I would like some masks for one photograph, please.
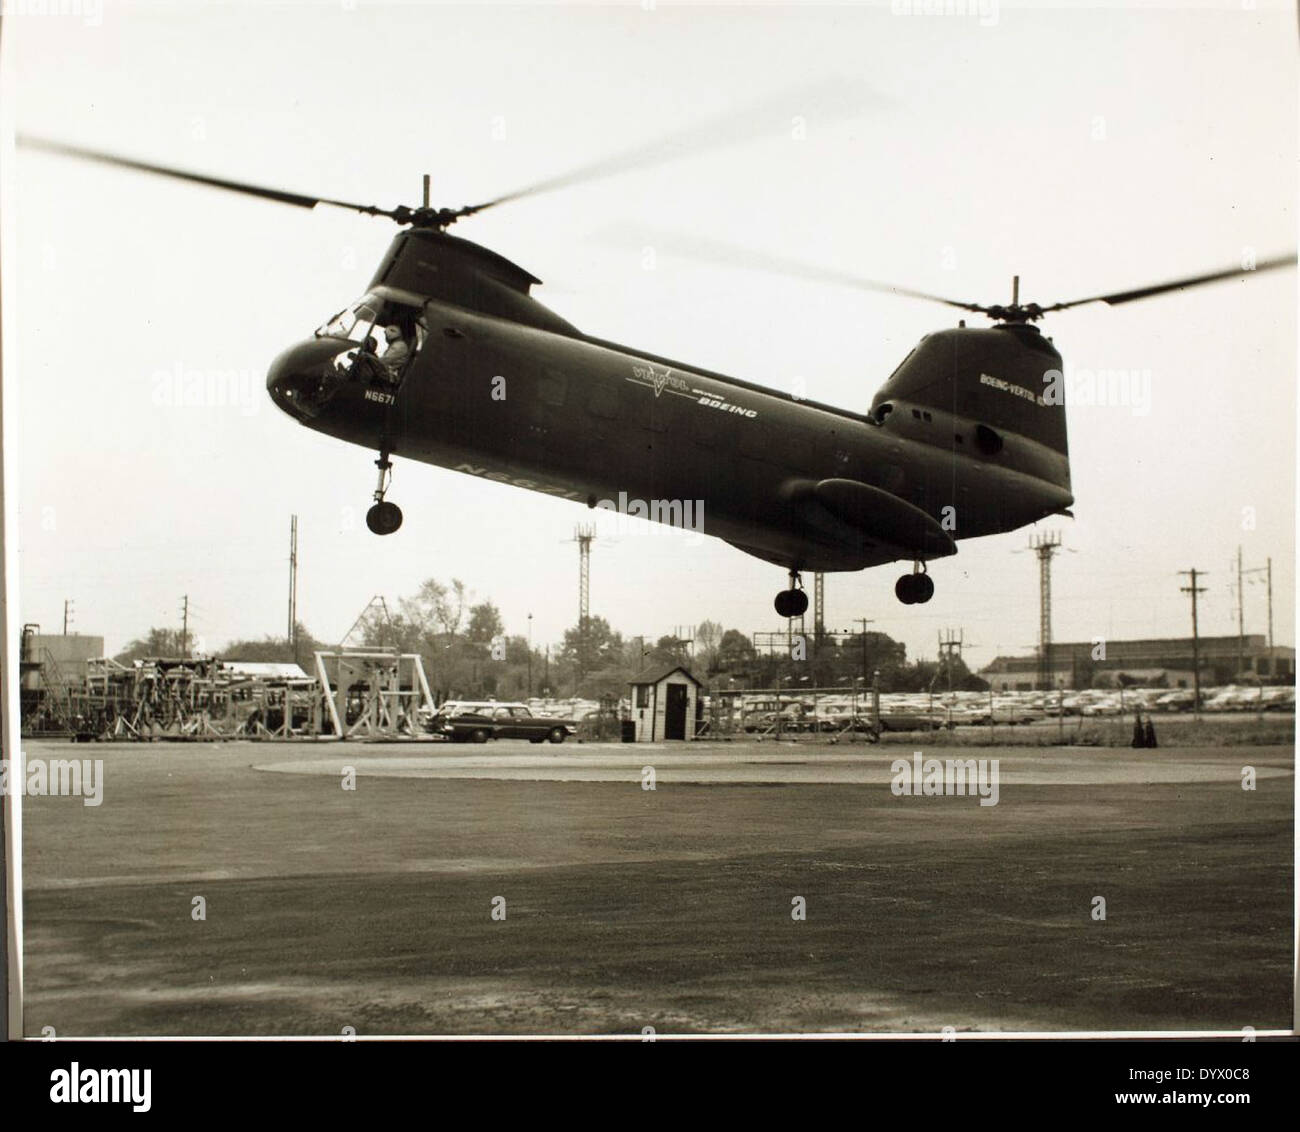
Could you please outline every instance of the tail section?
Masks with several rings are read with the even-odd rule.
[[[896,402],[908,407],[925,407],[950,416],[962,444],[985,456],[996,456],[1011,436],[1032,442],[1043,458],[1034,472],[1067,492],[1070,488],[1062,358],[1051,343],[1030,323],[1009,323],[981,329],[960,328],[937,332],[923,338],[876,395],[872,413],[881,421]]]

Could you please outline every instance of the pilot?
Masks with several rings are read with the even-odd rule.
[[[374,336],[368,336],[356,351],[350,352],[351,362],[350,377],[355,380],[370,383],[381,381],[388,376],[383,360],[375,356],[376,344]]]
[[[395,384],[399,381],[401,373],[410,354],[409,346],[404,339],[400,328],[395,324],[390,324],[384,330],[387,346],[382,361],[388,372],[390,381]]]

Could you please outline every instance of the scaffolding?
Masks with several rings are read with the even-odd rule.
[[[115,740],[157,740],[285,739],[314,737],[321,732],[322,706],[321,685],[303,673],[274,675],[241,673],[237,662],[228,664],[214,658],[143,658],[128,666],[108,658],[87,660],[85,680],[66,680],[51,656],[46,655],[32,668],[37,694],[31,700],[32,710],[24,715],[23,732],[26,737],[68,735],[84,739]]]
[[[315,657],[316,672],[331,734],[337,738],[381,740],[428,738],[421,714],[433,715],[435,708],[420,655],[390,649],[340,649],[316,651]]]

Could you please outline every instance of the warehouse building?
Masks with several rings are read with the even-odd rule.
[[[1048,668],[1050,686],[1074,689],[1126,685],[1150,687],[1191,688],[1195,683],[1194,640],[1186,638],[1093,642],[1057,642],[1051,646]],[[1200,637],[1197,647],[1203,687],[1240,683],[1293,684],[1295,680],[1295,648],[1276,646],[1270,650],[1262,633],[1244,636]],[[978,673],[996,691],[1032,690],[1042,685],[1040,659],[1037,654],[1024,657],[998,657]]]

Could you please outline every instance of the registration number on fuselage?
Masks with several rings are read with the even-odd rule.
[[[370,389],[367,389],[363,395],[366,400],[388,405],[394,404],[396,399],[394,394]]]
[[[517,487],[574,500],[582,500],[582,494],[560,485],[552,485],[539,482],[535,480],[514,477],[501,472],[491,471],[485,467],[464,463],[460,463],[454,466],[454,470],[478,476]]]

